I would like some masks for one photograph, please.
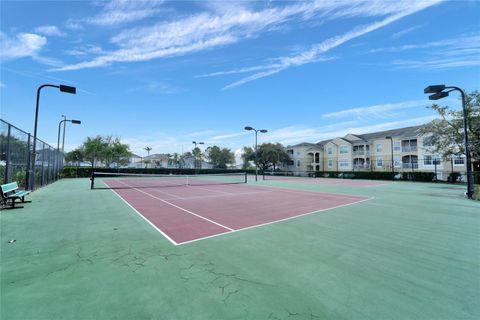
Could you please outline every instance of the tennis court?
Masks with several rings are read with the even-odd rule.
[[[175,245],[187,243],[215,236],[222,235],[319,212],[368,200],[368,197],[341,194],[323,193],[254,186],[246,184],[247,178],[246,174],[230,174],[187,176],[163,175],[140,175],[105,173],[95,173],[92,181],[99,180],[103,182],[103,188],[112,190],[135,211]]]
[[[292,180],[265,180],[241,182],[241,176],[192,178],[186,184],[185,177],[151,178],[107,176],[95,180],[94,191],[88,178],[64,179],[33,192],[23,209],[1,211],[1,227],[1,318],[12,320],[39,319],[285,319],[294,320],[323,319],[475,319],[480,318],[480,244],[478,237],[480,226],[480,202],[464,199],[465,186],[432,183],[388,182],[384,185],[367,187],[338,184],[323,184]],[[157,230],[162,231],[180,245],[175,245]],[[219,224],[234,230],[224,230]]]

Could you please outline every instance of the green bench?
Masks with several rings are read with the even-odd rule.
[[[10,206],[12,208],[24,208],[22,207],[15,206],[16,202],[17,199],[22,201],[22,203],[29,202],[31,201],[25,201],[25,196],[32,192],[29,190],[18,190],[18,186],[17,182],[11,182],[13,183],[9,183],[1,185],[1,189],[2,201],[6,206]]]

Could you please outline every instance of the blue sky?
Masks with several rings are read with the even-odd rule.
[[[67,126],[66,150],[72,150],[87,137],[99,134],[118,136],[142,156],[144,146],[151,146],[155,153],[188,151],[195,140],[227,147],[236,150],[253,142],[252,133],[242,130],[245,125],[268,129],[269,133],[259,137],[260,142],[273,141],[288,144],[319,141],[348,133],[361,133],[425,123],[435,116],[428,108],[423,89],[428,84],[446,83],[470,90],[479,89],[480,80],[480,1],[334,1],[296,1],[216,1],[1,1],[0,57],[1,61],[0,96],[2,118],[28,131],[33,131],[36,87],[44,83],[75,85],[79,89],[75,97],[49,88],[42,92],[39,120],[39,137],[56,145],[57,127],[62,115],[82,120],[82,126]],[[459,105],[454,97],[444,103]]]

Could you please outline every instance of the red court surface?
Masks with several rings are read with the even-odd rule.
[[[284,176],[266,176],[264,180],[277,180],[297,182],[313,184],[343,185],[347,186],[364,187],[378,186],[387,185],[391,183],[389,182],[382,181],[364,180],[341,179],[339,178],[316,178],[306,177]]]
[[[359,196],[300,191],[276,188],[261,187],[244,184],[215,185],[201,186],[150,187],[143,183],[137,184],[133,181],[113,179],[105,181],[105,183],[140,215],[175,245],[183,244],[223,234],[231,233],[241,230],[281,221],[304,215],[365,201],[370,198]]]

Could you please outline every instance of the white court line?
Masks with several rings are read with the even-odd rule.
[[[273,224],[305,216],[320,212],[332,210],[337,208],[344,207],[356,204],[374,199],[374,197],[361,200],[347,204],[340,205],[328,208],[322,209],[301,214],[282,219],[276,220],[261,224],[251,226],[243,228],[232,230],[232,231],[200,238],[178,243],[178,245],[190,244],[191,243],[202,240],[219,236],[224,235],[255,228]]]
[[[143,219],[159,232],[168,240],[174,245],[176,246],[180,244],[176,242],[160,229],[156,226],[149,220],[145,217],[136,209],[127,201],[115,191],[116,190],[111,189],[114,193],[117,196],[125,203],[136,213]]]
[[[214,224],[221,227],[225,228],[225,229],[233,231],[235,229],[232,229],[219,223],[202,216],[195,213],[172,203],[163,199],[157,197],[149,193],[134,187],[124,182],[120,181],[119,182],[124,184],[139,192],[143,193],[153,198],[163,202],[171,206],[183,211]]]
[[[207,191],[219,193],[227,195],[233,195],[233,193],[231,193],[223,191],[210,189],[202,187],[191,185],[188,186],[191,187],[192,187],[196,189],[206,190]]]
[[[171,201],[176,200],[202,199],[207,198],[218,198],[231,196],[252,195],[258,194],[271,193],[279,192],[281,191],[271,190],[267,190],[265,191],[248,192],[240,193],[228,193],[224,194],[206,195],[197,196],[185,197],[178,197],[169,199],[169,198],[163,200]]]

